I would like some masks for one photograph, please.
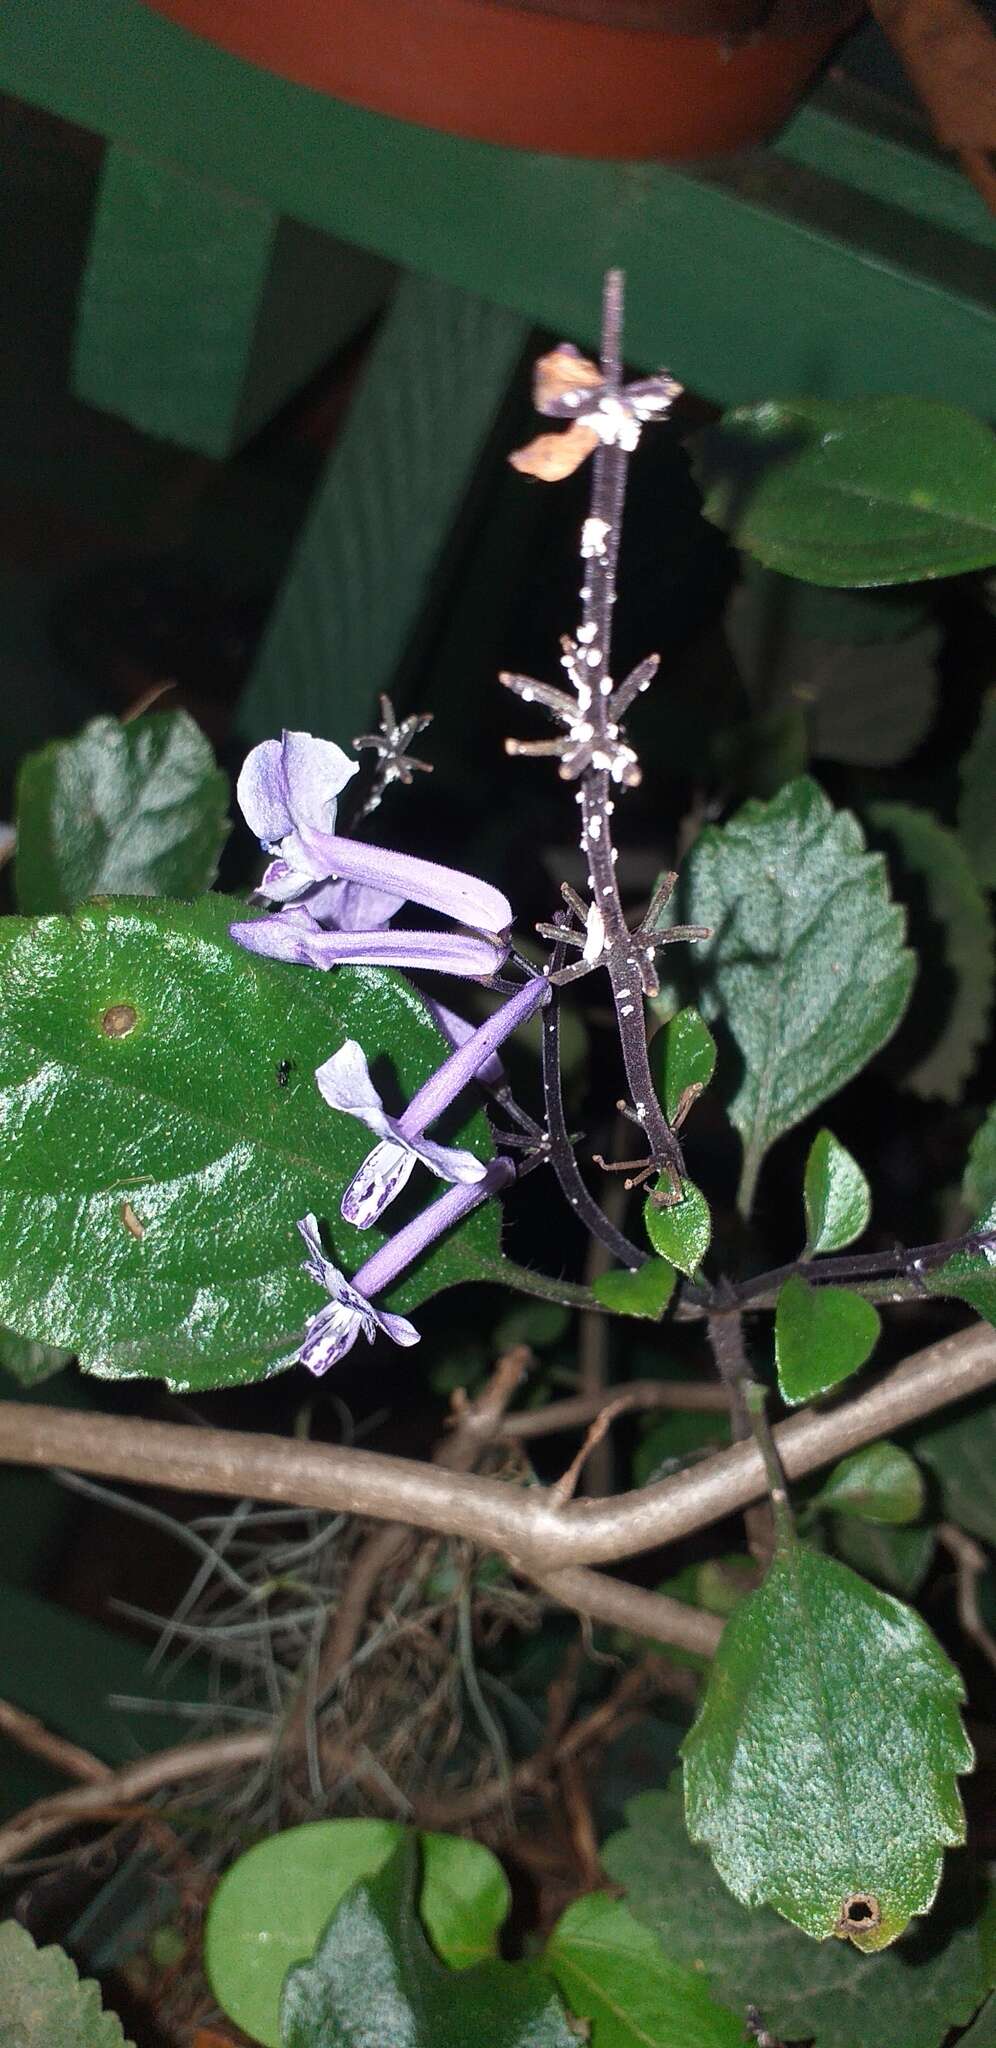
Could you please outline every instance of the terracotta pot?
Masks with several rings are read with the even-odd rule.
[[[595,157],[694,157],[742,147],[765,137],[783,121],[840,33],[861,11],[855,0],[610,0],[147,0],[157,11],[268,71],[371,110],[459,135],[534,150]]]

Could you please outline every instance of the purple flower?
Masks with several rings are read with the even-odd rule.
[[[325,842],[334,832],[338,796],[359,767],[336,744],[307,734],[285,730],[280,741],[267,740],[250,751],[237,780],[237,799],[247,821],[267,851],[278,856],[267,872],[265,894],[282,900],[300,893],[333,872],[324,855]]]
[[[493,1065],[496,1048],[549,997],[549,982],[537,976],[522,988],[476,1031],[468,1029],[460,1046],[416,1094],[399,1119],[388,1117],[370,1077],[366,1057],[356,1041],[347,1041],[334,1056],[315,1072],[319,1091],[332,1108],[359,1117],[382,1141],[369,1153],[343,1195],[341,1210],[344,1219],[361,1229],[370,1226],[407,1183],[417,1159],[446,1181],[473,1184],[483,1179],[488,1168],[469,1152],[432,1143],[423,1136],[426,1127],[438,1118],[471,1080]]]
[[[304,1262],[306,1272],[331,1296],[329,1302],[308,1323],[299,1357],[316,1377],[325,1373],[350,1350],[361,1333],[372,1343],[378,1330],[405,1348],[419,1341],[418,1333],[406,1318],[377,1309],[369,1298],[389,1287],[424,1250],[464,1215],[514,1178],[514,1169],[506,1159],[492,1161],[481,1180],[472,1185],[460,1184],[452,1187],[388,1241],[362,1265],[351,1283],[325,1256],[318,1233],[317,1219],[310,1213],[297,1224],[312,1257]]]
[[[485,935],[410,930],[332,931],[320,924],[305,904],[291,904],[278,913],[232,924],[228,930],[235,941],[256,954],[325,969],[344,963],[426,969],[466,978],[486,978],[499,971],[508,951],[502,942]]]

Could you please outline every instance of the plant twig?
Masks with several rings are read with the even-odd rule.
[[[48,1730],[41,1721],[6,1700],[0,1700],[0,1733],[17,1744],[20,1748],[38,1757],[68,1777],[88,1782],[105,1782],[112,1774],[110,1768],[89,1752]]]
[[[678,1412],[725,1413],[729,1407],[729,1398],[724,1388],[704,1382],[643,1380],[628,1382],[613,1391],[613,1416],[635,1411],[659,1409]],[[498,1433],[500,1440],[525,1441],[586,1425],[599,1413],[605,1402],[604,1392],[568,1397],[535,1410],[518,1411],[505,1417]]]
[[[267,1728],[177,1746],[110,1772],[96,1781],[34,1803],[0,1830],[0,1866],[22,1859],[44,1841],[72,1827],[97,1819],[134,1817],[136,1808],[167,1786],[217,1772],[242,1768],[267,1756],[272,1742],[271,1730]]]

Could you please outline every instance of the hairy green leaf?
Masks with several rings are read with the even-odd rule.
[[[235,2023],[267,2048],[280,2048],[279,2002],[286,1971],[311,1956],[325,1926],[354,1884],[381,1871],[404,1840],[405,1830],[398,1824],[375,1820],[342,1820],[304,1824],[263,1840],[240,1857],[219,1882],[205,1924],[204,1965],[218,2003]],[[446,1834],[421,1835],[422,1865],[419,1910],[438,1955],[452,1968],[462,1968],[496,1954],[497,1936],[510,1908],[509,1888],[500,1864],[484,1846]]]
[[[883,857],[866,852],[862,832],[851,812],[835,811],[815,781],[804,777],[782,789],[769,804],[751,800],[723,827],[704,830],[686,863],[674,917],[712,927],[714,938],[696,947],[687,967],[698,988],[699,1006],[710,1020],[720,1017],[733,1038],[743,1073],[729,1108],[744,1145],[741,1205],[750,1208],[759,1168],[769,1147],[862,1069],[894,1031],[908,1000],[914,973],[914,958],[904,945],[904,914],[890,902]]]
[[[816,1135],[807,1157],[804,1179],[804,1197],[806,1220],[806,1256],[812,1256],[842,1249],[859,1237],[868,1226],[871,1213],[871,1194],[866,1178],[854,1158],[829,1130],[823,1129]]]
[[[916,1454],[936,1477],[945,1515],[988,1544],[996,1546],[996,1395],[987,1395],[981,1400],[960,1407],[952,1414],[918,1425],[911,1441]]]
[[[972,1215],[980,1215],[996,1206],[996,1104],[989,1111],[972,1139],[962,1183],[962,1197]]]
[[[73,1357],[72,1351],[20,1336],[11,1330],[0,1327],[0,1365],[25,1387],[39,1384],[63,1370]]]
[[[369,1133],[353,1119],[330,1111],[314,1087],[314,1069],[348,1037],[357,1037],[370,1058],[390,1056],[402,1100],[435,1068],[445,1047],[418,996],[400,976],[384,970],[340,967],[328,974],[262,959],[231,943],[226,930],[232,907],[209,895],[191,906],[131,899],[80,907],[70,918],[0,920],[0,1318],[26,1336],[75,1350],[83,1366],[106,1377],[159,1376],[181,1390],[256,1379],[294,1360],[305,1323],[326,1298],[304,1273],[297,1219],[312,1210],[323,1221],[335,1261],[350,1275],[383,1239],[376,1230],[358,1233],[339,1219],[340,1196],[369,1146]],[[453,1282],[497,1273],[498,1209],[487,1203],[441,1240],[391,1294],[391,1306],[406,1309]],[[479,1113],[464,1124],[460,1141],[487,1158],[491,1148],[486,1120]],[[277,1084],[282,1062],[290,1063],[287,1086]]]
[[[996,800],[996,690],[991,690],[984,699],[980,719],[973,740],[960,765],[961,790],[958,811],[958,829],[979,882],[989,889],[996,889]]]
[[[688,1276],[694,1276],[711,1242],[712,1226],[708,1203],[696,1185],[689,1180],[683,1180],[681,1202],[660,1208],[650,1197],[644,1204],[645,1225],[651,1244],[660,1257]],[[670,1184],[663,1175],[657,1183],[658,1192],[666,1192]]]
[[[697,1095],[703,1091],[712,1078],[716,1062],[716,1042],[707,1025],[694,1007],[686,1007],[671,1018],[663,1029],[655,1035],[650,1047],[651,1067],[655,1082],[663,1098],[668,1120],[673,1123],[682,1105],[687,1106],[689,1090]]]
[[[959,1676],[916,1612],[864,1582],[848,1568],[793,1541],[778,1551],[762,1587],[739,1604],[723,1633],[700,1714],[684,1744],[686,1810],[690,1834],[707,1846],[728,1888],[747,1906],[769,1904],[814,1938],[845,1935],[866,1952],[895,1941],[912,1916],[928,1912],[940,1880],[944,1846],[964,1839],[964,1821],[955,1777],[974,1761],[957,1712],[963,1690]]]
[[[589,2023],[591,2048],[743,2048],[743,2019],[715,2002],[698,1974],[669,1960],[655,1937],[618,1901],[599,1893],[576,1900],[566,1911],[552,1934],[543,1958],[572,2013]]]
[[[870,805],[868,817],[874,835],[885,842],[896,894],[915,904],[917,891],[922,892],[928,918],[939,934],[938,957],[921,977],[921,994],[893,1051],[906,1085],[919,1095],[957,1102],[988,1032],[996,973],[996,939],[991,911],[957,835],[928,812],[902,803],[883,802]]]
[[[696,1969],[718,1998],[738,2010],[755,2003],[769,2031],[786,2042],[815,2040],[817,2048],[942,2048],[951,2026],[967,2022],[993,1982],[992,1954],[984,1923],[993,1896],[964,1850],[951,1854],[936,1906],[928,1920],[915,1923],[899,1943],[875,1955],[860,1955],[850,1943],[828,1940],[818,1945],[769,1909],[749,1911],[737,1902],[718,1878],[705,1853],[687,1839],[679,1780],[664,1792],[645,1792],[627,1804],[627,1827],[605,1842],[599,1855],[609,1877],[626,1888],[629,1909],[656,1933],[667,1956]]]
[[[796,1273],[783,1282],[777,1300],[775,1316],[775,1354],[779,1385],[784,1400],[791,1405],[817,1397],[847,1378],[867,1361],[876,1345],[881,1327],[877,1310],[851,1289],[830,1285],[813,1285]]]
[[[877,1525],[842,1515],[834,1518],[832,1529],[834,1551],[847,1565],[900,1596],[911,1598],[918,1592],[932,1561],[936,1545],[935,1531],[930,1525],[907,1527]]]
[[[706,516],[729,532],[736,544],[774,570],[820,585],[866,586],[907,583],[991,566],[996,560],[996,450],[989,428],[946,402],[905,397],[837,401],[805,398],[737,407],[696,437],[694,460]]]
[[[25,759],[19,771],[16,805],[17,841],[15,879],[18,905],[27,914],[65,911],[96,894],[193,897],[211,888],[227,833],[228,779],[216,765],[211,746],[186,711],[155,712],[126,725],[109,716],[96,717],[71,740],[55,741]]]
[[[675,1267],[662,1259],[649,1259],[636,1270],[617,1269],[595,1277],[592,1283],[592,1293],[601,1304],[616,1313],[658,1321],[663,1316],[673,1293],[677,1277]]]
[[[884,1440],[858,1450],[831,1469],[813,1503],[822,1509],[877,1524],[903,1524],[915,1521],[922,1515],[925,1505],[925,1488],[923,1478],[913,1458],[897,1444]]]
[[[418,1849],[408,1833],[381,1871],[351,1888],[328,1925],[311,1960],[292,1967],[285,1981],[280,2010],[282,2048],[402,2048],[468,2048],[468,2044],[486,2044],[488,2048],[578,2048],[549,1980],[539,1963],[486,1960],[454,1973],[432,1953],[414,1908]]]
[[[118,2017],[103,2010],[100,1985],[80,1978],[72,1959],[57,1945],[38,1948],[22,1924],[9,1919],[0,1925],[0,2036],[4,2048],[129,2048]]]

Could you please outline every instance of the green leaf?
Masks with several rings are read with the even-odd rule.
[[[340,1194],[370,1145],[365,1128],[325,1106],[314,1085],[314,1069],[349,1036],[358,1038],[370,1058],[389,1054],[403,1100],[433,1072],[445,1048],[420,999],[401,977],[386,970],[339,967],[328,975],[252,955],[227,937],[231,906],[210,895],[191,905],[128,900],[83,906],[70,918],[0,920],[0,1107],[4,1133],[0,1185],[0,1319],[26,1336],[73,1349],[83,1366],[106,1377],[152,1376],[182,1391],[256,1379],[294,1360],[306,1321],[326,1299],[304,1272],[297,1219],[312,1210],[323,1221],[335,1262],[351,1275],[384,1238],[376,1229],[360,1233],[340,1222]],[[441,1288],[474,1277],[498,1277],[498,1210],[488,1202],[437,1243],[389,1296],[390,1305],[406,1311]],[[458,1140],[486,1158],[492,1149],[485,1119],[478,1113],[464,1123]],[[280,1062],[290,1061],[289,1085],[277,1085]]]
[[[648,1259],[644,1265],[635,1270],[618,1269],[596,1276],[592,1283],[592,1292],[597,1300],[615,1313],[659,1321],[666,1309],[673,1293],[677,1277],[674,1266],[662,1259]]]
[[[628,1826],[603,1844],[599,1857],[609,1877],[626,1888],[629,1910],[656,1933],[667,1956],[696,1970],[718,1998],[741,2012],[749,2001],[759,2007],[768,2030],[786,2042],[815,2040],[817,2048],[942,2048],[951,2026],[967,2022],[994,1980],[982,1934],[983,1916],[992,1896],[965,1852],[951,1854],[938,1901],[928,1921],[915,1922],[901,1942],[873,1956],[860,1955],[850,1943],[831,1940],[817,1944],[768,1909],[749,1911],[735,1900],[717,1876],[704,1852],[688,1841],[679,1780],[665,1791],[643,1793],[626,1806]]]
[[[925,1508],[925,1488],[923,1478],[913,1458],[898,1445],[884,1440],[859,1450],[844,1459],[832,1469],[816,1497],[814,1505],[836,1513],[878,1524],[904,1524],[918,1520]]]
[[[815,1398],[847,1378],[867,1361],[877,1342],[881,1326],[876,1308],[850,1289],[829,1285],[814,1286],[796,1273],[784,1282],[777,1298],[775,1317],[775,1358],[782,1399],[792,1405]]]
[[[921,994],[893,1051],[906,1085],[922,1096],[957,1102],[988,1032],[996,973],[996,940],[991,911],[957,835],[928,812],[909,805],[889,802],[870,805],[868,815],[873,834],[885,841],[895,889],[914,909],[920,897],[937,938],[929,951],[927,942],[920,948],[922,961],[930,960],[931,973],[921,973]]]
[[[957,2048],[996,2048],[996,1997],[991,1997],[985,2003],[973,2024],[965,2034],[959,2037]]]
[[[37,1947],[26,1929],[13,1919],[0,1923],[0,2036],[4,2048],[129,2048],[118,2017],[103,2010],[100,1987],[95,1981],[81,1979],[71,1958],[58,1946]]]
[[[996,690],[990,690],[984,699],[978,726],[971,744],[960,764],[961,790],[957,816],[959,832],[979,882],[989,889],[996,889],[996,805],[992,796],[996,785]]]
[[[690,1458],[697,1457],[712,1444],[727,1445],[731,1440],[728,1414],[718,1412],[676,1411],[651,1424],[642,1436],[634,1454],[633,1467],[633,1484],[639,1487],[652,1483],[659,1477],[678,1468]]]
[[[842,1249],[859,1237],[868,1226],[871,1213],[871,1194],[866,1178],[854,1158],[829,1130],[823,1129],[816,1135],[807,1157],[804,1179],[804,1196],[806,1220],[806,1257]]]
[[[219,1882],[205,1924],[204,1965],[214,1995],[231,2020],[267,2048],[280,2048],[279,2009],[281,1986],[289,1968],[311,1956],[325,1926],[354,1884],[381,1871],[405,1838],[400,1824],[363,1819],[308,1823],[267,1838],[242,1855]],[[482,1845],[445,1834],[420,1836],[423,1859],[419,1909],[437,1953],[453,1968],[462,1968],[496,1954],[498,1932],[510,1909],[509,1888],[498,1860]]]
[[[996,1395],[987,1395],[980,1401],[960,1406],[954,1414],[919,1425],[911,1440],[918,1459],[926,1463],[938,1482],[945,1515],[985,1542],[996,1547]]]
[[[841,1515],[832,1524],[833,1547],[837,1555],[856,1571],[902,1597],[911,1598],[918,1592],[932,1561],[936,1545],[935,1531],[931,1526],[895,1527],[872,1524]]]
[[[658,1593],[726,1620],[744,1596],[756,1587],[759,1573],[753,1559],[734,1553],[698,1564],[690,1563],[654,1587]],[[682,1667],[703,1672],[708,1670],[710,1660],[698,1653],[667,1647],[655,1640],[619,1629],[614,1636],[614,1645],[628,1655],[638,1648]]]
[[[644,1204],[644,1215],[647,1232],[654,1250],[674,1267],[691,1277],[698,1269],[711,1241],[712,1227],[708,1203],[696,1185],[687,1179],[682,1182],[682,1201],[667,1207],[658,1207],[651,1197]],[[663,1175],[657,1183],[658,1192],[666,1192],[670,1184]]]
[[[673,918],[712,927],[714,938],[692,949],[688,970],[697,983],[699,1005],[709,1020],[721,1017],[737,1048],[743,1073],[729,1110],[745,1145],[741,1203],[750,1208],[758,1171],[769,1147],[862,1069],[893,1032],[907,1004],[915,962],[903,944],[904,914],[890,902],[883,858],[866,852],[860,828],[851,812],[835,811],[816,783],[803,777],[783,789],[769,804],[751,800],[722,828],[706,827],[686,863]]]
[[[916,1612],[864,1582],[848,1568],[793,1541],[778,1552],[762,1586],[740,1604],[724,1629],[700,1714],[684,1744],[686,1811],[690,1834],[709,1848],[721,1877],[745,1906],[768,1904],[816,1939],[845,1934],[861,1949],[875,1951],[895,1940],[912,1916],[928,1912],[940,1880],[944,1846],[964,1839],[964,1821],[955,1778],[974,1762],[957,1710],[963,1691],[959,1675]]]
[[[656,1085],[663,1098],[668,1120],[673,1123],[690,1090],[699,1095],[711,1081],[716,1062],[716,1042],[707,1025],[694,1007],[686,1007],[671,1018],[663,1029],[655,1035],[650,1047],[651,1068]]]
[[[737,407],[696,437],[694,463],[707,517],[729,533],[737,545],[774,570],[820,585],[866,586],[907,583],[989,567],[996,561],[996,447],[987,427],[947,402],[908,397],[877,397],[839,401],[803,398]]]
[[[996,1105],[992,1105],[971,1142],[962,1184],[962,1197],[967,1207],[973,1215],[981,1214],[996,1206]]]
[[[601,1893],[577,1899],[566,1911],[552,1934],[543,1958],[573,2014],[591,2024],[590,2048],[742,2048],[744,2034],[741,2016],[716,2004],[698,1974],[667,1959],[656,1937],[636,1921],[623,1904]]]
[[[996,1326],[996,1198],[973,1224],[973,1231],[994,1234],[994,1241],[979,1251],[964,1250],[955,1254],[941,1267],[926,1271],[922,1276],[923,1284],[929,1293],[966,1301],[983,1318]]]
[[[282,2048],[419,2048],[540,2048],[578,2048],[543,1968],[535,1962],[506,1963],[490,1959],[454,1973],[438,1960],[428,1945],[414,1907],[417,1854],[415,1840],[408,1833],[381,1872],[353,1887],[330,1921],[311,1960],[292,1968],[285,1981],[280,2011]]]
[[[0,1365],[25,1387],[37,1385],[64,1369],[74,1355],[72,1351],[19,1336],[12,1330],[0,1327]]]
[[[15,877],[18,905],[26,914],[65,911],[96,894],[193,897],[211,888],[227,833],[228,779],[216,765],[211,745],[183,710],[149,714],[126,725],[108,716],[95,718],[70,740],[54,742],[24,759],[19,772],[16,802],[17,845]]]

